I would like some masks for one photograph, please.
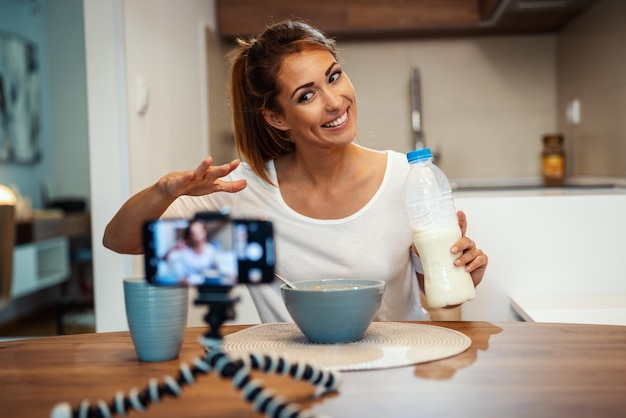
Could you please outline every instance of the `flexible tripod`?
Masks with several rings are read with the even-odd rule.
[[[338,372],[325,370],[305,363],[293,363],[275,354],[250,353],[247,357],[236,359],[221,350],[223,339],[220,329],[224,322],[235,318],[234,304],[240,299],[231,296],[232,288],[199,286],[195,305],[208,305],[208,311],[204,318],[210,328],[200,340],[206,352],[204,358],[195,358],[191,366],[184,363],[180,365],[177,377],[165,376],[160,383],[156,378],[150,379],[147,386],[142,390],[133,389],[126,395],[120,390],[109,403],[99,400],[93,404],[88,400],[83,400],[74,410],[69,403],[59,403],[51,411],[51,418],[109,418],[115,415],[124,416],[131,410],[143,412],[166,396],[180,397],[184,387],[196,383],[196,377],[201,374],[208,374],[214,371],[221,377],[231,379],[233,387],[241,391],[244,399],[251,404],[256,412],[265,414],[269,418],[315,418],[311,411],[302,409],[297,405],[289,402],[264,387],[262,382],[251,378],[251,370],[282,375],[289,375],[295,380],[302,380],[314,386],[316,397],[336,390],[341,380]]]

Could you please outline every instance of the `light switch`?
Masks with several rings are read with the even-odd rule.
[[[568,104],[566,111],[566,119],[568,123],[572,125],[576,125],[580,124],[581,120],[581,105],[579,99],[574,99]]]
[[[144,115],[148,109],[149,99],[149,90],[146,83],[142,78],[138,78],[136,84],[137,82],[137,103],[136,101],[137,109],[137,113],[140,115]]]

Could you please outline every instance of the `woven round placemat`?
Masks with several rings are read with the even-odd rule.
[[[460,354],[470,347],[471,339],[460,332],[443,327],[425,324],[390,322],[373,322],[360,340],[348,343],[332,344],[318,344],[309,342],[294,323],[271,323],[258,325],[226,336],[222,349],[234,357],[240,357],[252,352],[277,354],[294,362],[305,362],[316,366],[339,371],[367,370],[405,366],[447,358]]]

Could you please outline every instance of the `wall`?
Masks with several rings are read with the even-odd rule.
[[[52,156],[53,151],[50,127],[50,91],[47,30],[47,18],[46,3],[39,2],[31,3],[16,0],[0,1],[0,31],[21,36],[37,44],[39,53],[41,92],[41,131],[38,139],[43,158],[38,163],[25,165],[0,163],[0,183],[17,186],[21,194],[31,198],[34,205],[40,205],[40,179],[51,177],[53,161]]]
[[[208,152],[208,106],[206,100],[206,77],[201,71],[203,63],[202,43],[204,35],[201,25],[204,18],[212,13],[209,1],[185,1],[185,7],[179,7],[179,3],[166,0],[124,1],[126,65],[126,76],[129,135],[129,156],[131,163],[131,192],[135,192],[153,183],[167,172],[195,167]],[[137,82],[140,78],[145,80],[150,96],[146,113],[141,115],[136,112]]]
[[[42,160],[32,165],[0,164],[0,179],[2,183],[16,185],[24,196],[30,197],[35,208],[42,208],[41,187],[47,188],[51,197],[70,196],[89,199],[89,167],[86,108],[85,61],[83,39],[82,0],[51,1],[43,0],[31,1],[7,0],[0,2],[0,30],[25,37],[37,43],[39,49],[41,82],[41,130],[39,141],[42,152]]]
[[[50,95],[51,99],[50,116],[50,129],[53,146],[53,173],[50,181],[46,181],[51,197],[72,197],[86,199],[89,203],[90,189],[89,166],[89,148],[87,120],[87,103],[83,11],[82,0],[74,0],[52,1],[48,0],[47,4],[48,16],[48,43],[50,47]]]
[[[107,223],[128,197],[158,180],[165,172],[194,168],[208,152],[208,132],[213,128],[220,132],[223,128],[210,126],[209,113],[207,63],[205,55],[207,29],[214,32],[214,10],[212,1],[191,0],[181,3],[164,0],[101,0],[97,2],[84,0],[88,78],[89,138],[90,142],[95,274],[96,328],[99,332],[127,329],[123,305],[122,277],[142,274],[141,257],[122,256],[102,247],[101,238]],[[137,112],[137,79],[143,79],[149,91],[148,108],[144,115]]]
[[[497,37],[353,43],[339,43],[346,71],[355,86],[358,101],[359,141],[365,145],[380,149],[393,149],[405,152],[410,150],[413,144],[410,121],[409,77],[412,66],[420,68],[422,82],[423,123],[427,145],[440,153],[439,165],[451,178],[499,178],[538,177],[542,134],[556,129],[555,36],[538,36]]]
[[[626,37],[626,2],[619,0],[603,0],[587,12],[568,25],[559,35],[557,44],[558,114],[559,129],[565,134],[568,154],[568,169],[573,176],[626,176],[626,73],[626,48],[624,44]],[[567,106],[573,99],[579,99],[581,104],[581,123],[577,125],[568,124],[565,116]]]
[[[87,77],[88,122],[90,165],[92,232],[94,266],[94,289],[96,316],[96,330],[100,332],[125,328],[126,319],[123,307],[123,296],[121,278],[132,275],[132,259],[128,256],[122,256],[105,249],[100,242],[106,224],[130,193],[126,107],[123,15],[122,10],[122,0],[104,0],[98,1],[84,0],[85,42]]]

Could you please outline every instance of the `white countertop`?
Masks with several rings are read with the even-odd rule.
[[[577,177],[568,179],[563,186],[545,186],[540,178],[510,178],[488,179],[450,179],[454,195],[460,197],[506,197],[529,196],[566,196],[589,195],[621,195],[626,194],[626,178],[606,177]]]
[[[619,188],[578,189],[566,188],[521,189],[499,190],[457,190],[453,191],[454,198],[506,198],[511,197],[515,198],[522,197],[549,197],[572,196],[595,196],[618,195],[626,195],[626,188],[619,187]]]
[[[589,324],[626,325],[626,294],[612,294],[533,295],[523,294],[515,294],[510,297],[510,308],[525,321],[532,322],[571,323]]]

